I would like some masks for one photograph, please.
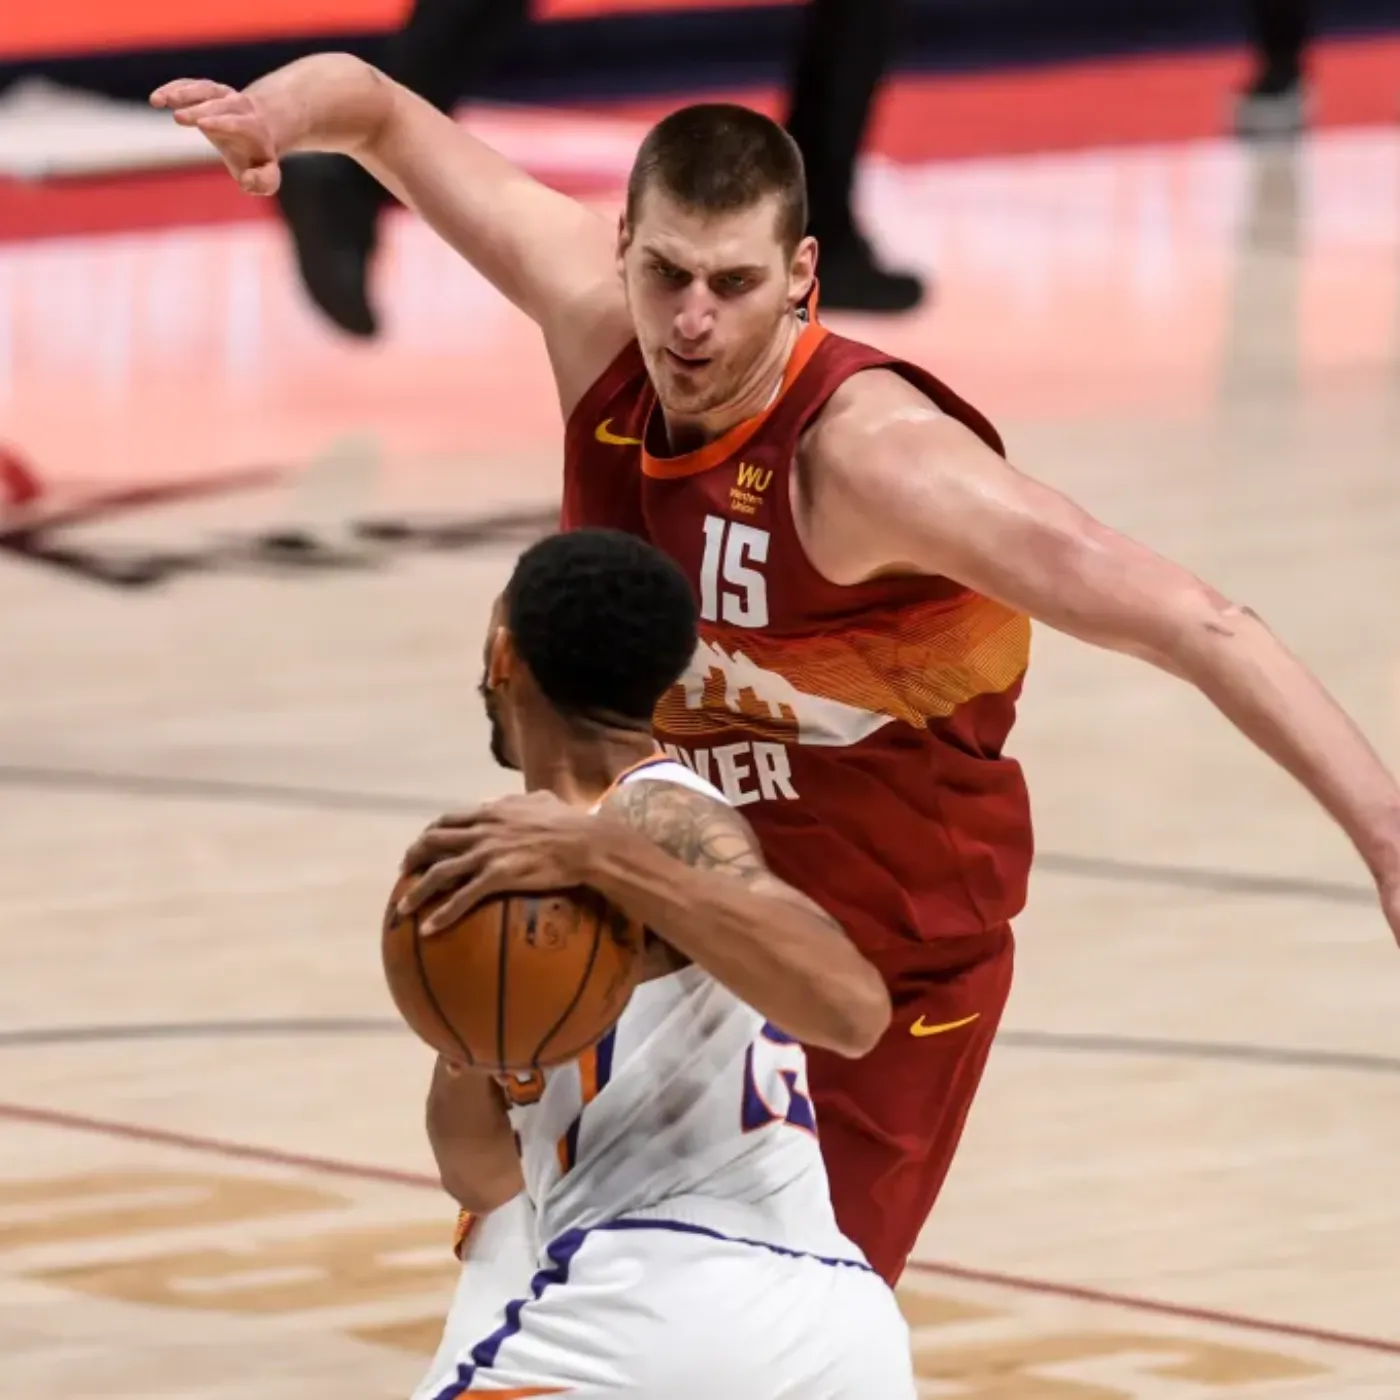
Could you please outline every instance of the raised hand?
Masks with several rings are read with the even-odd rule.
[[[471,811],[443,816],[420,836],[404,857],[403,873],[417,877],[405,892],[397,910],[402,917],[418,911],[430,901],[441,899],[442,904],[420,923],[420,932],[428,936],[445,930],[487,898],[506,893],[549,892],[587,884],[594,849],[590,839],[598,834],[602,825],[585,810],[569,805],[547,791],[504,797]]]
[[[281,185],[280,152],[272,127],[256,98],[249,92],[235,90],[228,85],[204,79],[177,79],[159,88],[149,96],[152,107],[170,111],[178,124],[199,130],[215,148],[245,194],[273,196]]]

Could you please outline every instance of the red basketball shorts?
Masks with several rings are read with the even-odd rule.
[[[887,978],[894,1009],[892,1025],[872,1052],[857,1060],[809,1049],[809,1078],[837,1219],[844,1233],[862,1248],[874,1268],[893,1284],[899,1277],[948,1173],[988,1057],[1011,986],[1015,943],[1009,925],[982,934],[903,947],[873,959]]]

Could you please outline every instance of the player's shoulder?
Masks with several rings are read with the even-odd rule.
[[[799,467],[808,478],[860,472],[894,431],[898,433],[911,424],[932,424],[946,421],[945,413],[927,392],[893,367],[881,366],[858,371],[839,384],[808,425],[798,445]]]
[[[966,431],[1000,454],[1004,454],[1004,444],[995,426],[980,410],[927,368],[855,342],[842,341],[827,373],[837,378],[809,421],[801,446],[803,453],[843,460],[853,451],[868,453],[882,439],[906,437],[911,429],[919,437],[924,451],[937,451],[940,443],[956,447]]]
[[[732,804],[718,788],[683,763],[663,754],[636,766],[621,776],[615,784],[609,798],[610,803],[639,805],[660,801],[702,810],[706,803],[717,804],[732,812]]]
[[[837,386],[812,420],[810,432],[818,437],[831,437],[854,433],[871,433],[890,423],[942,418],[944,414],[932,395],[894,365],[878,365],[854,371]]]
[[[688,864],[700,866],[727,864],[737,869],[763,865],[756,838],[748,822],[718,789],[683,765],[668,759],[645,765],[617,784],[600,805],[599,814],[622,821]]]

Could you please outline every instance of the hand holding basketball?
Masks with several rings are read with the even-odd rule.
[[[469,812],[446,815],[430,826],[408,851],[403,862],[403,873],[418,876],[405,891],[399,907],[401,915],[412,916],[430,902],[438,906],[419,923],[422,934],[430,936],[452,925],[480,903],[498,894],[542,892],[587,885],[596,821],[587,811],[568,805],[549,792],[506,797]]]
[[[273,123],[264,107],[250,92],[240,92],[225,84],[199,79],[179,79],[164,85],[151,94],[150,103],[154,107],[171,111],[177,124],[198,129],[215,148],[244,193],[263,196],[274,195],[281,184],[280,156]]]
[[[645,931],[587,885],[593,817],[546,794],[507,798],[472,812],[444,817],[422,835],[406,855],[383,922],[382,948],[386,977],[397,1008],[416,1034],[450,1061],[496,1073],[529,1073],[570,1061],[604,1035],[621,1014],[644,968]]]

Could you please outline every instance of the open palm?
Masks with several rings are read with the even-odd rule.
[[[244,193],[266,196],[275,194],[280,184],[279,154],[269,128],[254,99],[247,92],[240,92],[224,84],[202,79],[178,79],[164,85],[150,95],[151,106],[171,111],[177,124],[198,129],[213,145]]]

